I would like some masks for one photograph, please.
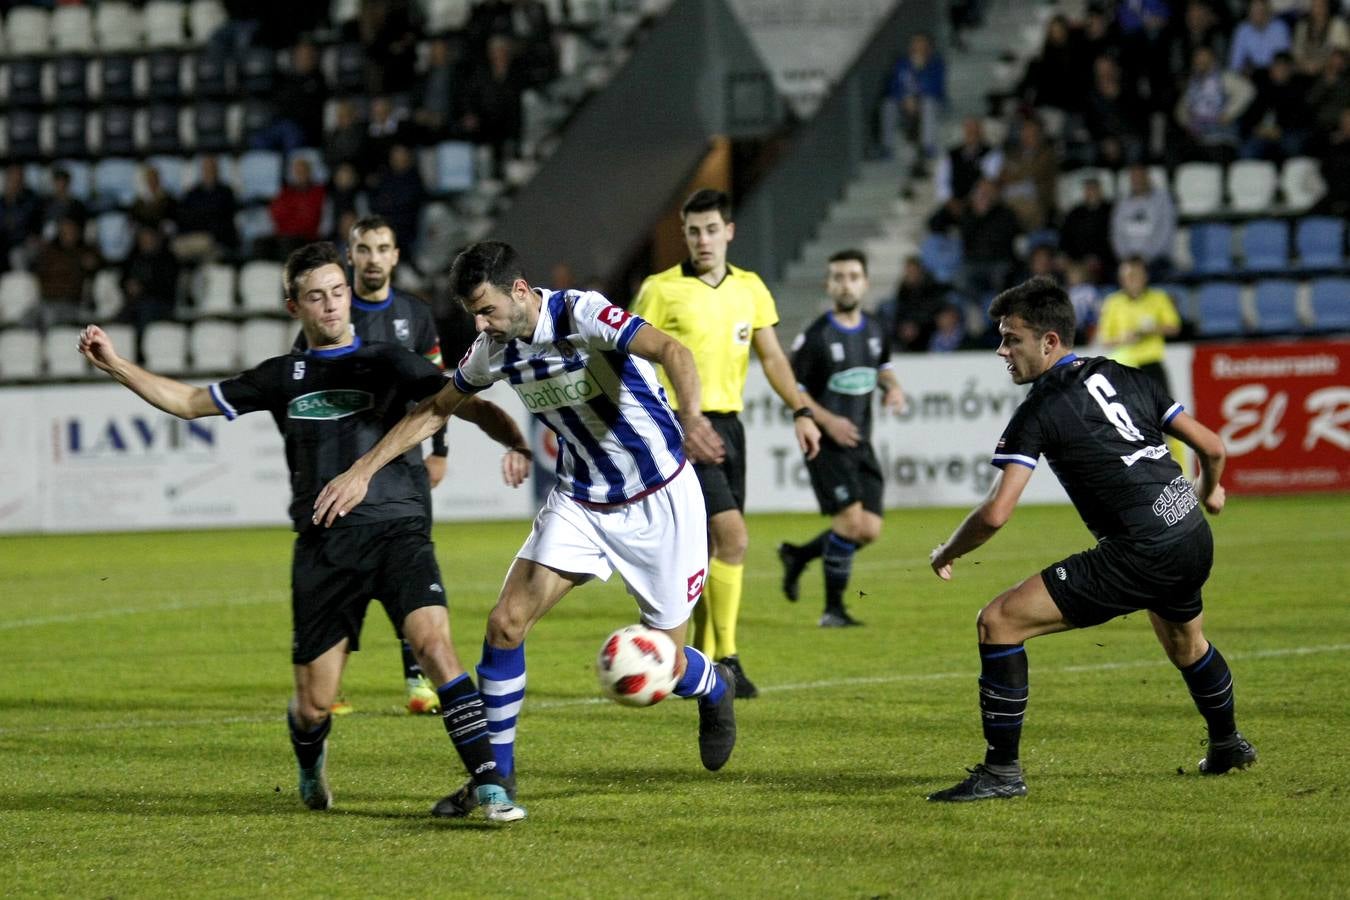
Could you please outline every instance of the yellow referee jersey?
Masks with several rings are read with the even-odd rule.
[[[1097,339],[1104,342],[1118,341],[1144,328],[1151,329],[1159,325],[1179,326],[1181,321],[1174,304],[1166,292],[1149,287],[1137,298],[1132,299],[1122,291],[1114,292],[1105,299],[1100,315]],[[1108,355],[1116,361],[1136,368],[1147,363],[1162,362],[1164,357],[1164,338],[1160,335],[1154,334],[1112,348]]]
[[[631,312],[681,341],[693,354],[702,387],[702,407],[705,412],[741,412],[753,331],[778,324],[778,316],[772,295],[757,274],[728,266],[725,278],[714,288],[700,279],[688,261],[644,279]],[[672,406],[677,402],[671,385],[662,369],[659,376]]]

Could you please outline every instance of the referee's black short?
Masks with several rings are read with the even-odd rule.
[[[818,456],[805,462],[822,514],[833,515],[853,504],[861,502],[864,509],[878,515],[883,515],[883,477],[880,465],[870,444],[866,442],[852,448],[842,447],[829,440],[822,440]]]
[[[1077,627],[1089,627],[1137,610],[1148,610],[1173,623],[1186,623],[1202,612],[1201,590],[1211,570],[1213,558],[1212,535],[1207,522],[1202,521],[1182,539],[1160,549],[1142,550],[1118,540],[1106,540],[1091,549],[1073,555],[1043,569],[1041,574],[1048,591],[1066,621]]]
[[[736,413],[715,413],[705,413],[714,429],[722,439],[726,451],[724,460],[719,464],[696,464],[694,468],[700,483],[708,516],[734,509],[743,512],[745,504],[746,465],[744,428]]]
[[[357,651],[364,616],[370,600],[378,597],[390,619],[398,628],[409,613],[424,606],[446,606],[446,598],[432,544],[427,537],[423,517],[417,516],[343,527],[307,529],[296,538],[292,570],[293,664],[302,665],[313,661],[345,638],[349,641],[348,650]]]

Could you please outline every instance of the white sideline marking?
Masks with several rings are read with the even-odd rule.
[[[282,717],[274,713],[266,715],[238,716],[216,719],[176,719],[57,724],[24,728],[0,728],[0,736],[145,729],[152,728],[215,727],[223,725],[275,723]],[[974,666],[966,671],[847,678],[762,687],[760,693],[772,693],[823,689],[852,686],[976,678]],[[1350,644],[1328,645],[1270,649],[1224,655],[1229,660],[1252,660],[1303,656],[1350,651]],[[1098,664],[1037,668],[1038,672],[1063,673],[1088,673],[1171,665],[1164,657],[1159,659],[1112,662]],[[531,701],[524,706],[527,711],[533,711],[604,704],[610,702],[599,697]]]

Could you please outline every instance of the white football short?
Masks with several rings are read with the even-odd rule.
[[[643,622],[656,629],[671,629],[687,621],[702,593],[708,559],[706,511],[699,483],[691,465],[685,465],[669,483],[644,497],[626,504],[601,508],[584,506],[556,489],[551,492],[535,520],[532,532],[516,556],[565,572],[592,575],[606,581],[616,571],[640,606]]]

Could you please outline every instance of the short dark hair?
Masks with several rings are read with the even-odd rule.
[[[1059,335],[1061,344],[1067,348],[1073,347],[1076,322],[1073,306],[1067,294],[1052,278],[1038,275],[997,295],[990,305],[989,316],[996,321],[1014,315],[1020,317],[1038,337],[1053,331]]]
[[[470,246],[458,254],[451,267],[450,274],[450,287],[453,295],[466,305],[474,291],[485,282],[505,292],[509,292],[515,280],[523,277],[517,251],[509,244],[497,241],[483,241]]]
[[[287,257],[283,271],[284,292],[287,299],[297,299],[299,291],[299,281],[308,273],[329,264],[337,265],[341,269],[344,263],[335,246],[330,242],[315,242],[303,246],[294,251]]]
[[[865,275],[868,270],[868,264],[866,254],[861,250],[854,248],[848,248],[836,252],[830,256],[827,262],[831,263],[853,261],[859,262]]]
[[[731,200],[728,194],[720,190],[705,188],[696,191],[686,200],[681,209],[682,218],[686,217],[691,213],[699,212],[718,211],[725,222],[732,222],[732,209]]]
[[[352,225],[350,231],[350,235],[358,235],[380,229],[388,229],[394,237],[395,246],[397,246],[398,236],[391,224],[383,216],[371,214],[357,219]]]

